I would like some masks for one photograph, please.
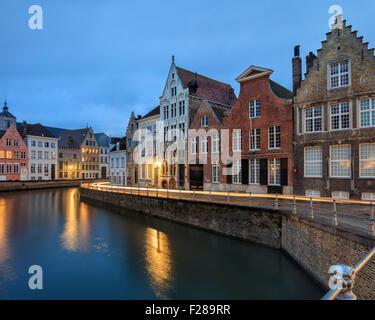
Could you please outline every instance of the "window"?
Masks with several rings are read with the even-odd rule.
[[[350,109],[349,104],[350,103],[346,102],[344,103],[331,105],[331,130],[336,130],[349,129],[350,125]]]
[[[201,117],[201,127],[207,127],[208,125],[208,115]]]
[[[48,148],[49,146],[49,142],[45,142],[45,147]]]
[[[45,151],[45,158],[43,159],[49,159],[49,152],[47,151]]]
[[[233,160],[233,183],[236,184],[241,184],[242,182],[241,165],[241,160]]]
[[[370,127],[375,126],[375,99],[368,99],[364,100],[360,100],[360,115],[361,127]]]
[[[269,169],[268,167],[269,177],[269,185],[280,185],[280,159],[269,159],[268,161]]]
[[[35,150],[32,150],[31,153],[31,159],[35,159],[36,155]]]
[[[249,163],[250,180],[250,184],[252,184],[256,185],[260,184],[260,160],[258,159],[254,159],[256,160],[250,160]]]
[[[219,153],[219,149],[220,141],[219,134],[217,133],[213,135],[212,138],[211,152],[214,153]]]
[[[185,123],[180,123],[179,125],[179,129],[180,139],[183,139],[185,134]]]
[[[322,177],[322,147],[306,147],[304,150],[304,176],[307,177]]]
[[[176,129],[177,125],[171,125],[171,129],[172,141],[176,141],[177,136]]]
[[[14,174],[19,174],[19,164],[14,164]]]
[[[20,152],[16,151],[14,153],[14,159],[18,159],[19,157],[19,153]]]
[[[351,149],[350,145],[344,145],[342,146],[330,146],[330,177],[345,178],[351,178]]]
[[[38,173],[42,173],[42,164],[38,164]]]
[[[5,172],[5,166],[2,162],[2,164],[0,164],[0,174],[4,174]]]
[[[309,108],[305,109],[305,131],[308,133],[314,132],[318,132],[322,131],[322,107],[311,107],[313,108]]]
[[[11,151],[7,151],[6,154],[6,158],[8,159],[12,159],[12,152]]]
[[[375,143],[371,143],[373,144],[360,144],[359,153],[360,151],[360,177],[363,178],[375,178]]]
[[[347,60],[337,63],[330,64],[329,68],[329,85],[330,89],[340,88],[341,87],[349,86],[349,61]]]
[[[164,119],[168,119],[169,117],[169,106],[164,106],[163,109],[163,117]]]
[[[36,142],[34,140],[33,142],[32,140],[31,145],[35,147],[36,146]]]
[[[280,147],[281,142],[280,139],[280,126],[269,127],[269,149],[279,149]]]
[[[177,92],[177,87],[173,87],[172,89],[171,87],[171,96],[176,96]]]
[[[35,164],[31,164],[31,173],[35,173]],[[62,169],[61,167],[60,169]]]
[[[332,198],[343,199],[349,199],[349,192],[339,191],[333,191],[332,194]]]
[[[7,174],[11,174],[12,172],[12,164],[7,164]]]
[[[207,154],[208,150],[208,136],[204,136],[202,137],[201,138],[201,153],[203,154]]]
[[[53,152],[50,154],[52,155],[52,159],[55,160],[56,158],[56,154],[57,153]]]
[[[373,201],[375,201],[375,193],[362,193],[362,200]]]
[[[185,101],[180,101],[179,104],[179,115],[181,116],[185,115]]]
[[[42,151],[38,151],[38,159],[42,159]]]
[[[5,154],[4,151],[0,151],[0,157],[1,159],[5,158]]]
[[[49,172],[49,165],[47,164],[45,164],[44,169],[44,173],[48,174]]]
[[[220,166],[218,161],[215,161],[212,165],[212,182],[218,184],[216,183],[220,183]]]
[[[51,148],[55,148],[55,143],[51,143]]]
[[[250,101],[250,118],[255,118],[260,117],[260,100],[254,100]]]
[[[6,139],[6,144],[7,146],[11,146],[12,144],[11,139]]]
[[[320,197],[321,195],[320,191],[316,190],[306,190],[305,193],[306,196],[309,197]]]
[[[42,147],[42,142],[38,142],[38,147]]]
[[[175,103],[171,105],[171,118],[173,118],[177,116],[177,110],[176,103]]]
[[[240,130],[236,129],[238,130],[233,130],[232,145],[233,143],[232,148],[233,152],[240,152],[241,150],[242,143],[241,138],[241,130]]]
[[[256,150],[260,150],[260,129],[253,129],[251,130],[250,131],[250,150],[254,151]]]
[[[192,137],[191,140],[191,154],[197,154],[198,138],[199,137]]]
[[[21,152],[21,159],[26,159],[26,152]],[[34,153],[34,155],[35,155],[35,154]]]
[[[14,146],[17,147],[19,146],[19,142],[16,138],[14,141]]]

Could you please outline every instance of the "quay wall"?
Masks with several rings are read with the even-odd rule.
[[[181,200],[148,197],[81,188],[81,199],[120,207],[219,233],[225,235],[283,250],[299,264],[327,290],[329,278],[328,271],[330,266],[338,264],[355,265],[375,246],[375,240],[369,237],[362,236],[296,216],[288,212],[268,210],[263,208],[250,208],[238,206]],[[359,272],[356,278],[354,290],[359,299],[375,299],[375,258]]]

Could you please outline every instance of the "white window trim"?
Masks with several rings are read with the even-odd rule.
[[[238,168],[239,166],[239,172],[237,173],[233,173],[232,177],[233,183],[233,184],[237,185],[241,185],[242,183],[242,164],[241,160],[233,160],[233,164],[232,168],[233,172],[235,167],[235,163],[239,163]],[[237,178],[238,176],[238,180],[236,183],[234,180],[235,175]]]
[[[371,179],[375,178],[375,176],[364,176],[362,175],[361,164],[362,161],[371,161],[371,159],[369,160],[362,160],[361,157],[361,146],[364,145],[375,145],[375,143],[362,143],[364,144],[359,144],[359,178],[364,179]]]
[[[258,161],[259,163],[260,161],[260,159],[251,159],[249,162],[249,185],[258,186],[260,185],[260,181],[259,182],[253,183],[251,181],[251,170],[252,162]],[[260,162],[259,165],[258,169],[256,169],[255,170],[255,174],[257,177],[257,173],[261,174],[260,173]],[[260,176],[259,175],[259,180],[260,180]],[[256,166],[254,167],[256,168]]]
[[[341,179],[350,179],[352,176],[351,171],[352,173],[352,167],[351,150],[351,145],[330,145],[329,148],[329,176],[330,178]],[[348,176],[333,176],[332,173],[331,165],[332,161],[331,153],[332,151],[332,147],[336,147],[339,146],[349,146],[350,148],[350,175]]]
[[[321,197],[321,192],[318,190],[305,190],[305,196],[307,197],[311,197],[315,198],[317,197]]]
[[[257,135],[252,135],[252,131],[256,131],[259,130],[259,143],[260,141],[260,128],[256,128],[258,129],[250,129],[249,134],[249,150],[252,151],[260,151],[260,142],[259,144],[259,148],[251,148],[252,142],[255,147],[257,143],[256,142],[257,138],[256,140]]]
[[[323,176],[323,150],[321,146],[316,147],[314,146],[310,147],[305,147],[304,150],[304,177],[307,178],[322,178]],[[320,175],[312,176],[314,175],[306,175],[306,149],[312,149],[315,148],[320,148],[321,150],[322,157],[320,161],[308,161],[308,163],[320,163],[322,167]]]
[[[200,149],[200,153],[203,154],[208,154],[208,136],[202,136],[201,138]],[[205,146],[205,151],[203,147],[203,146]]]
[[[242,152],[242,133],[240,129],[234,129],[232,135],[232,151],[235,152]],[[236,132],[237,140],[237,144],[239,145],[235,145],[235,134]],[[237,133],[239,133],[238,135],[237,137]],[[237,148],[238,146],[238,150]]]
[[[304,134],[311,134],[324,132],[324,107],[323,105],[321,106],[305,106],[302,111],[302,121],[303,121],[302,125],[302,129]],[[307,109],[314,108],[319,108],[317,107],[321,107],[322,112],[321,121],[321,129],[322,130],[316,131],[315,130],[307,132],[306,123],[306,118],[307,120],[306,113]]]
[[[328,117],[330,131],[340,131],[351,130],[352,128],[352,105],[350,101],[342,101],[344,102],[334,103],[330,104],[329,107],[329,119]],[[340,128],[338,129],[333,129],[332,126],[332,106],[336,105],[340,105],[340,109],[342,104],[344,103],[349,103],[349,127],[347,128],[341,128],[342,123],[341,120],[341,114],[342,116],[341,109],[339,114],[338,114],[340,117]]]
[[[375,98],[375,97],[369,97],[367,98],[363,98],[358,100],[357,109],[357,124],[358,122],[357,128],[374,128],[375,126],[375,125],[371,125],[372,116],[371,107],[370,110],[362,111],[361,108],[361,101],[368,100],[370,100],[370,104],[373,98],[374,100]],[[368,126],[362,126],[361,121],[361,114],[365,112],[370,112],[370,125]]]
[[[216,154],[220,153],[220,137],[219,133],[212,135],[211,140],[211,152],[212,154]],[[214,146],[217,142],[217,151],[214,150]],[[214,139],[214,137],[216,137],[217,135],[217,139]]]
[[[281,126],[273,126],[268,128],[268,149],[271,150],[279,150],[281,149]],[[274,139],[274,143],[276,146],[276,141],[277,133],[275,132],[277,127],[279,127],[280,129],[279,133],[280,139],[280,146],[278,147],[270,147],[270,141],[271,135],[269,130],[271,129],[269,128],[274,128],[274,134],[273,132]]]
[[[350,193],[345,191],[332,191],[332,198],[337,199],[350,199]],[[340,194],[335,196],[335,195],[333,194],[337,193]],[[344,194],[346,195],[348,196],[344,196]]]
[[[331,61],[327,63],[327,86],[328,90],[333,90],[342,88],[351,87],[351,59],[349,58],[345,58],[347,59],[342,59],[334,61]],[[332,88],[331,85],[331,65],[343,62],[345,61],[348,61],[348,85],[342,85],[335,87]],[[339,74],[339,81],[341,82],[340,78],[341,74]]]
[[[277,162],[278,159],[280,163],[280,159],[276,158],[269,158],[268,161],[267,166],[268,164],[268,185],[271,186],[281,186],[281,185],[281,181],[280,181],[280,183],[276,184],[270,182],[271,178],[271,171],[269,170],[270,166],[270,161],[275,162]],[[280,164],[279,169],[279,173],[280,179],[281,180],[281,163]],[[277,173],[276,176],[277,178]]]
[[[219,161],[215,161],[212,165],[212,183],[215,184],[220,184],[220,166]],[[218,180],[215,180],[214,177],[215,177],[214,172],[214,168],[218,168],[218,177],[217,175]]]

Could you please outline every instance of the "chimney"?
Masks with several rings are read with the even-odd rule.
[[[27,134],[27,124],[25,120],[23,122],[23,135],[26,136]]]
[[[307,57],[306,55],[306,76],[309,72],[309,71],[313,66],[314,60],[318,57],[312,52],[311,51]]]
[[[300,57],[300,47],[298,44],[294,49],[294,56],[292,60],[292,64],[293,84],[293,89],[294,95],[295,95],[298,88],[300,88],[302,80],[302,61]]]
[[[120,142],[117,142],[116,145],[116,151],[120,151]]]

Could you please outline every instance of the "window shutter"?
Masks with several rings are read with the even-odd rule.
[[[280,159],[280,180],[282,186],[287,186],[288,184],[288,160],[287,158],[284,158]]]
[[[242,159],[241,162],[241,168],[242,180],[242,184],[247,185],[249,184],[249,160],[247,159]]]
[[[267,159],[260,159],[260,185],[268,185],[268,163]]]
[[[227,184],[232,184],[233,178],[231,174],[228,174],[227,177]],[[228,164],[227,165],[226,167],[229,168],[227,169],[232,168],[232,163]]]

